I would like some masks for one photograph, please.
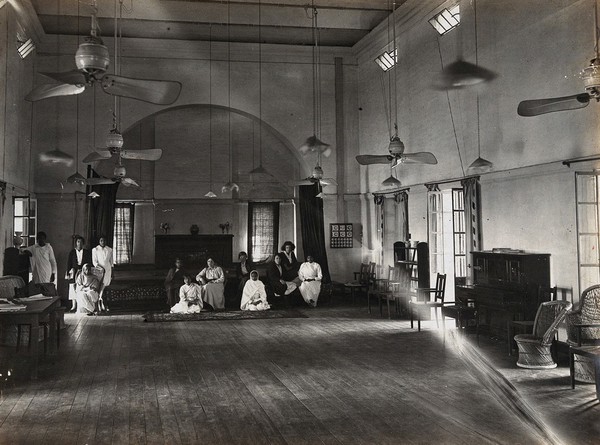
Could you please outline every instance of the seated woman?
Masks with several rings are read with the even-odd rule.
[[[285,241],[283,245],[281,246],[282,252],[279,253],[281,260],[281,265],[283,269],[283,279],[288,282],[294,282],[297,286],[301,283],[298,277],[298,272],[300,265],[294,253],[295,247],[294,243],[290,241]]]
[[[173,267],[169,270],[166,278],[164,283],[167,295],[167,302],[170,307],[174,306],[177,302],[180,290],[180,288],[184,283],[184,278],[185,272],[183,268],[183,264],[181,260],[177,258]]]
[[[99,298],[100,282],[97,277],[93,274],[90,263],[85,263],[75,279],[75,284],[77,305],[79,312],[89,315],[93,315],[97,313],[97,305]]]
[[[196,277],[197,282],[202,283],[203,295],[203,300],[209,304],[215,309],[225,309],[224,284],[225,278],[224,273],[221,267],[217,266],[213,259],[209,258],[207,261],[207,267],[200,271]]]
[[[246,282],[250,279],[250,272],[254,269],[254,265],[252,261],[248,259],[247,252],[241,251],[238,256],[239,262],[236,266],[236,276],[239,281],[239,285],[238,290],[242,291]]]
[[[266,310],[270,309],[270,305],[268,304],[266,292],[264,284],[259,279],[259,273],[254,269],[250,274],[250,279],[246,282],[243,291],[240,308],[241,310],[258,311]]]
[[[305,302],[312,307],[316,307],[321,287],[322,273],[320,265],[316,263],[311,255],[307,255],[306,260],[300,267],[298,275],[302,283],[301,284],[299,289]]]
[[[283,267],[281,263],[281,254],[276,254],[274,257],[274,261],[270,263],[267,271],[267,276],[271,286],[276,296],[281,296],[288,295],[294,291],[297,287],[295,283],[286,281],[283,277],[284,273]]]
[[[170,313],[180,313],[184,314],[201,312],[203,306],[202,293],[202,289],[199,284],[192,282],[190,275],[184,273],[183,277],[184,283],[179,290],[179,303],[175,304],[171,309]]]

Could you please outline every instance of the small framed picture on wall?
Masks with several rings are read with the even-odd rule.
[[[353,223],[330,223],[330,248],[353,248]]]

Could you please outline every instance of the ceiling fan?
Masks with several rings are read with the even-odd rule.
[[[591,59],[590,64],[581,71],[580,76],[583,81],[585,92],[569,96],[541,99],[526,100],[519,103],[517,110],[518,115],[525,117],[530,117],[553,112],[579,109],[587,106],[592,98],[600,102],[600,54],[598,46],[598,26],[597,3],[595,0],[594,5],[596,52],[595,58]]]
[[[126,176],[126,168],[122,164],[122,157],[119,152],[118,162],[114,169],[112,178],[87,178],[84,183],[91,186],[97,185],[112,184],[119,182],[123,185],[128,187],[132,187],[141,188],[141,186],[133,179]]]
[[[304,179],[297,181],[290,181],[288,185],[297,186],[318,184],[322,187],[329,185],[333,185],[337,186],[337,181],[332,178],[323,178],[324,173],[322,168],[320,165],[320,156],[318,156],[317,163],[313,170],[311,175]]]
[[[161,105],[168,105],[174,103],[179,96],[182,86],[181,82],[173,81],[142,79],[126,77],[114,74],[106,74],[110,60],[108,49],[98,35],[99,26],[98,25],[96,0],[92,6],[90,35],[79,46],[75,56],[76,70],[59,73],[39,73],[61,83],[55,84],[44,84],[36,87],[24,98],[29,101],[37,101],[52,97],[74,95],[83,93],[87,86],[92,87],[96,81],[100,83],[102,90],[108,94],[125,97]]]
[[[430,152],[404,153],[405,149],[404,143],[399,138],[397,132],[397,124],[395,124],[395,134],[390,138],[390,142],[388,148],[389,154],[379,155],[359,155],[355,157],[360,165],[381,164],[391,164],[392,169],[400,164],[428,164],[433,165],[437,164],[437,160],[434,154]]]

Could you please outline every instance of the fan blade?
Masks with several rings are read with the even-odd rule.
[[[395,157],[388,155],[357,155],[356,158],[357,162],[362,165],[379,164],[387,164],[391,162]]]
[[[88,154],[84,159],[83,157],[82,163],[90,163],[102,160],[110,159],[111,155],[110,151],[106,150],[98,150]]]
[[[289,181],[287,185],[294,186],[313,185],[315,181],[308,178],[307,178],[303,180],[293,181]]]
[[[590,101],[590,96],[587,92],[575,95],[562,97],[522,101],[519,103],[517,111],[518,115],[525,117],[541,115],[542,114],[553,112],[578,109],[586,107]]]
[[[105,75],[101,80],[101,85],[104,92],[113,95],[127,97],[155,104],[164,105],[169,105],[173,103],[178,99],[182,86],[180,82],[175,81],[153,80],[130,78],[113,75]]]
[[[85,86],[68,84],[62,83],[64,84],[49,84],[39,85],[26,95],[25,100],[33,102],[52,97],[61,96],[76,95],[81,93],[85,90]]]
[[[124,177],[120,179],[122,185],[129,187],[134,187],[141,188],[141,187],[136,181],[131,178],[125,177]]]
[[[121,157],[125,159],[131,159],[144,160],[155,161],[160,159],[162,155],[162,149],[145,149],[143,150],[121,150],[120,153]]]
[[[50,78],[59,82],[68,84],[82,86],[86,84],[86,79],[85,75],[81,72],[77,70],[73,70],[68,72],[56,73],[49,73],[43,72],[39,73],[46,77]]]
[[[395,167],[400,164],[406,163],[407,164],[427,164],[434,165],[438,163],[437,159],[432,153],[428,152],[418,152],[416,153],[404,154],[399,158],[397,163],[392,167]]]
[[[87,179],[86,180],[86,184],[91,186],[98,185],[114,184],[116,181],[112,179],[108,178],[89,178]]]
[[[332,178],[323,178],[320,180],[320,184],[324,186],[330,185],[334,185],[336,186],[338,185],[336,180]]]

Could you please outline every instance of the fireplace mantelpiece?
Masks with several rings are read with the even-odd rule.
[[[209,257],[214,259],[218,265],[227,268],[232,266],[232,247],[233,235],[229,234],[221,235],[155,235],[155,266],[160,269],[168,269],[174,264],[175,258],[180,258],[184,263],[184,268],[191,273],[196,273],[206,266],[206,261]]]

